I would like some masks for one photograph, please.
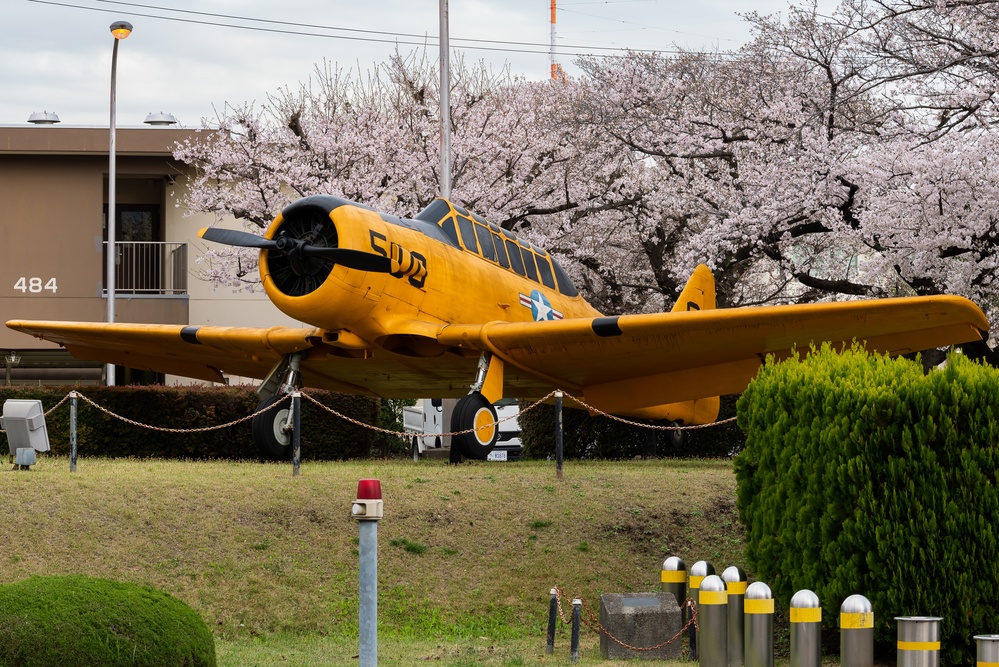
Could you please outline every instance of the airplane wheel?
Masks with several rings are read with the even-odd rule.
[[[499,429],[497,423],[497,414],[492,404],[479,393],[475,392],[467,395],[457,402],[452,416],[451,431],[463,431],[475,428],[473,432],[451,437],[452,452],[456,450],[466,458],[484,460],[493,449],[498,439]]]
[[[411,451],[412,457],[414,462],[418,462],[421,457],[419,447],[418,436],[413,436],[411,446]]]
[[[671,449],[677,449],[681,447],[685,444],[687,436],[687,431],[673,429],[666,431],[667,437],[667,441]],[[672,426],[682,426],[681,422],[675,421],[670,424]]]
[[[252,421],[252,430],[253,438],[263,457],[274,460],[289,460],[292,452],[292,434],[282,430],[287,421],[290,410],[290,401],[285,400],[282,407],[270,409],[254,417]],[[279,394],[266,399],[258,405],[257,411],[263,410],[284,399],[287,395]]]

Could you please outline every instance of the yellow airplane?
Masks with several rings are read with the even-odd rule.
[[[452,416],[451,431],[470,431],[451,440],[465,457],[484,459],[497,442],[494,403],[502,397],[538,398],[558,388],[583,399],[593,409],[613,414],[693,425],[716,421],[720,395],[742,392],[769,354],[783,357],[814,342],[865,342],[868,349],[895,354],[982,340],[990,325],[979,307],[959,296],[935,296],[799,305],[715,309],[715,283],[708,267],[697,266],[670,313],[604,316],[585,301],[551,254],[442,198],[411,219],[390,216],[340,198],[316,194],[287,205],[262,236],[212,227],[199,232],[205,240],[260,249],[259,270],[267,296],[286,314],[311,326],[259,328],[13,320],[6,326],[62,345],[78,358],[220,382],[229,374],[261,379],[261,409],[301,386],[388,398],[460,397]],[[277,458],[289,457],[288,411],[269,410],[254,419],[253,434],[264,451]]]

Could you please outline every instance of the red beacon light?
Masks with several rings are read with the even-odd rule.
[[[351,513],[353,518],[363,521],[380,520],[383,516],[382,495],[380,481],[376,479],[361,479],[358,483],[356,500],[352,504]]]
[[[380,482],[378,479],[363,479],[358,482],[357,499],[374,500],[381,500],[382,496]]]

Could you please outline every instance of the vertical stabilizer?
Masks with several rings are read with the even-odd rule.
[[[696,268],[678,298],[671,312],[694,310],[716,309],[716,298],[714,277],[709,268],[705,264],[700,264]]]

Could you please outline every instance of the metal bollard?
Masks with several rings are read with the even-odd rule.
[[[754,582],[747,587],[745,601],[745,612],[744,633],[745,637],[744,658],[745,667],[773,667],[774,663],[773,637],[774,617],[774,602],[771,590],[764,582]]]
[[[580,630],[582,600],[577,598],[572,601],[573,608],[572,615],[570,661],[574,663],[579,661],[579,654]]]
[[[712,565],[706,561],[701,560],[694,563],[689,572],[688,594],[693,601],[694,605],[692,612],[693,615],[699,611],[699,606],[698,593],[701,583],[706,576],[713,575],[715,571]],[[688,639],[691,659],[697,660],[698,623],[695,622],[688,630]]]
[[[818,596],[810,590],[804,589],[795,593],[790,602],[790,667],[821,667],[821,624],[822,610]]]
[[[550,598],[548,622],[547,640],[546,645],[546,654],[552,655],[554,651],[554,644],[557,619],[558,591],[554,588],[550,590]]]
[[[977,650],[977,659],[976,663],[977,667],[994,667],[999,661],[999,635],[995,634],[989,635],[976,635],[974,638],[976,642]]]
[[[895,617],[897,624],[897,667],[940,667],[940,642],[939,625],[942,617]]]
[[[840,667],[873,667],[873,658],[874,616],[872,605],[864,595],[855,594],[848,597],[841,605],[840,618]]]
[[[746,573],[736,566],[730,566],[724,570],[721,576],[726,585],[728,596],[728,664],[732,667],[743,667],[744,639],[744,609],[745,593],[748,585]]]
[[[684,561],[678,557],[670,556],[663,563],[661,573],[661,591],[673,594],[681,610],[680,624],[682,628],[690,618],[690,611],[685,605],[687,594],[687,573]]]
[[[699,626],[701,634],[700,649],[700,667],[728,667],[728,598],[725,583],[719,576],[712,574],[702,579],[699,589]]]

